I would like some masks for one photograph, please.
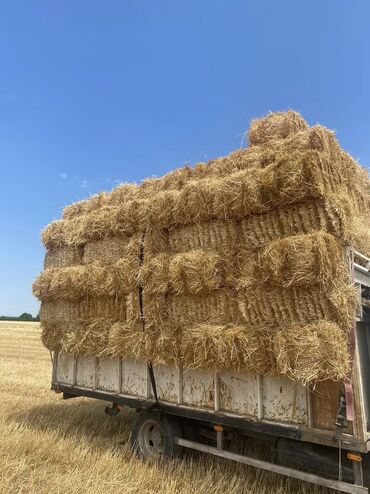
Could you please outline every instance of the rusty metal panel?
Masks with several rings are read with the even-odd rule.
[[[178,391],[179,385],[178,381],[179,375],[178,370],[175,365],[155,365],[154,370],[157,392],[158,398],[163,401],[176,403],[178,400]]]
[[[214,376],[212,373],[198,369],[196,370],[189,369],[183,371],[183,403],[189,405],[198,406],[196,407],[214,408]]]
[[[121,393],[140,397],[147,397],[147,364],[144,362],[140,362],[132,359],[122,360],[122,388]]]
[[[116,358],[99,358],[97,368],[97,376],[96,385],[97,389],[105,391],[111,391],[119,394],[119,360]]]
[[[257,375],[242,374],[228,371],[224,371],[219,375],[220,401],[220,407],[222,411],[232,412],[244,415],[257,416],[258,412],[258,379]]]
[[[56,380],[59,382],[65,384],[73,384],[73,376],[74,358],[72,354],[59,353],[57,359]]]
[[[78,386],[94,389],[94,379],[95,375],[94,368],[95,370],[94,362],[94,358],[81,356],[78,356],[77,360],[76,373],[76,385]]]
[[[286,378],[269,376],[263,379],[263,418],[267,420],[273,420],[291,423],[304,424],[308,424],[308,413],[307,390],[303,385],[294,382]]]

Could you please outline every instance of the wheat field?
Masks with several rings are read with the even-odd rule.
[[[145,463],[132,454],[128,442],[131,425],[135,412],[128,409],[112,419],[104,413],[105,403],[95,400],[80,398],[65,401],[58,395],[50,391],[50,377],[51,365],[49,353],[41,346],[38,323],[0,322],[0,493],[7,493],[90,494],[101,493],[155,493],[238,494],[305,493],[328,494],[332,491],[289,479],[234,463],[189,452],[182,460]]]

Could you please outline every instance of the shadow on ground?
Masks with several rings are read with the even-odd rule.
[[[13,411],[7,418],[7,422],[14,422],[25,427],[45,432],[56,432],[61,436],[65,438],[75,436],[98,439],[103,441],[112,439],[115,444],[120,443],[124,443],[128,441],[132,423],[136,413],[133,409],[122,410],[116,417],[111,417],[105,414],[104,410],[108,403],[104,402],[98,402],[82,398],[77,398],[69,401],[65,401],[60,399],[54,403],[47,403],[37,406],[22,409],[21,411]]]

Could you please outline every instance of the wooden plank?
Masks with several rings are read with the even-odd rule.
[[[311,392],[312,425],[314,428],[334,431],[336,428],[335,423],[339,405],[339,396],[341,388],[344,385],[340,382],[328,381],[324,381],[317,384],[315,390]],[[353,434],[353,427],[350,421],[344,431],[346,434]]]

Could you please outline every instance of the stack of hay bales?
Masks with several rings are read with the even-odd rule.
[[[290,111],[272,114],[252,122],[249,132],[249,147],[215,160],[175,170],[161,178],[144,180],[140,185],[124,184],[113,190],[66,207],[62,219],[51,223],[42,234],[46,248],[45,269],[34,283],[34,293],[41,301],[42,340],[48,349],[92,356],[118,356],[213,370],[232,369],[263,374],[281,374],[304,384],[313,384],[326,379],[342,380],[350,370],[349,333],[356,307],[356,293],[350,277],[344,246],[351,245],[369,255],[370,182],[366,171],[341,149],[332,132],[319,125],[310,128],[298,113]]]

